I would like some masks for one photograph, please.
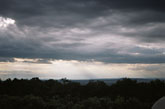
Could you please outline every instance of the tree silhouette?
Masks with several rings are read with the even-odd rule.
[[[59,81],[55,80],[41,80],[36,77],[29,80],[25,79],[16,79],[10,80],[12,79],[3,80],[5,81],[0,80],[0,109],[150,109],[154,102],[160,98],[165,95],[165,82],[160,80],[154,80],[148,83],[142,82],[138,82],[134,80],[127,78],[122,79],[111,85],[107,85],[102,81],[89,81],[86,85],[82,85],[77,82],[73,82],[64,78]]]

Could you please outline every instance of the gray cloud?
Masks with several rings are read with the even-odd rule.
[[[0,62],[14,62],[14,59],[12,58],[8,58],[0,57]]]
[[[60,27],[71,26],[76,25],[76,24],[81,22],[81,23],[100,16],[106,16],[113,13],[109,12],[115,10],[116,10],[120,12],[133,12],[134,17],[135,18],[131,19],[132,23],[138,23],[153,22],[158,22],[163,21],[164,23],[164,14],[163,14],[165,10],[164,6],[161,4],[164,4],[164,1],[158,0],[135,0],[137,1],[127,0],[123,1],[119,0],[88,0],[84,1],[80,0],[68,0],[70,1],[62,0],[59,1],[55,0],[46,0],[48,1],[40,0],[27,0],[29,1],[23,0],[19,1],[15,0],[3,0],[0,7],[1,7],[1,12],[0,10],[1,15],[9,17],[16,19],[18,24],[23,25],[21,24],[34,26],[38,25],[41,26],[53,26]],[[139,13],[143,13],[140,16]]]
[[[165,68],[164,70],[165,66],[164,68],[165,65],[163,64],[155,64],[149,65],[145,64],[147,65],[141,65],[133,67],[135,68],[130,68],[131,70],[136,71],[139,73],[141,73],[145,72],[147,76],[148,74],[148,77],[152,77],[153,75],[153,77],[162,78],[165,76],[165,71],[164,73]]]
[[[10,25],[4,29],[0,29],[0,57],[13,58],[13,57],[30,58],[62,59],[69,60],[93,60],[106,62],[111,63],[165,63],[165,46],[164,48],[165,34],[164,30],[165,24],[165,16],[164,14],[165,10],[164,5],[163,7],[164,2],[160,0],[134,0],[136,1],[128,0],[82,0],[59,0],[27,0],[29,1],[23,0],[20,1],[16,0],[2,0],[0,4],[0,15],[4,18],[8,17],[14,19],[17,23],[14,25]]]

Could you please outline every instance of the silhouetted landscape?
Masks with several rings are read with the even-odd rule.
[[[41,80],[38,78],[33,78],[29,80],[25,79],[12,79],[14,80],[8,79],[0,82],[0,109],[150,109],[155,101],[165,95],[165,81],[157,79],[146,82],[139,82],[135,79],[131,79],[127,78],[120,79],[111,85],[109,85],[99,80],[91,80],[86,84],[82,85],[78,82],[68,80],[64,78],[60,80],[52,80],[54,79],[46,80]]]
[[[0,0],[0,109],[152,109],[157,109],[157,107],[163,107],[165,109],[165,24],[165,0]]]

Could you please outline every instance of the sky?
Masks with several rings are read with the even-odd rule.
[[[165,1],[161,0],[0,0],[0,79],[15,78],[26,78],[39,77],[45,79],[59,79],[65,77],[71,79],[117,78],[127,77],[136,78],[165,78],[165,5],[164,7]]]

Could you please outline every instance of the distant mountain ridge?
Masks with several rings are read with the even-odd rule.
[[[86,85],[89,81],[102,81],[108,85],[111,85],[115,83],[119,80],[122,80],[124,78],[108,78],[106,79],[87,79],[73,80],[71,79],[70,81],[74,82],[78,82],[82,85]],[[136,80],[138,82],[150,82],[150,81],[158,79],[161,80],[165,81],[165,78],[130,78],[128,79]]]

